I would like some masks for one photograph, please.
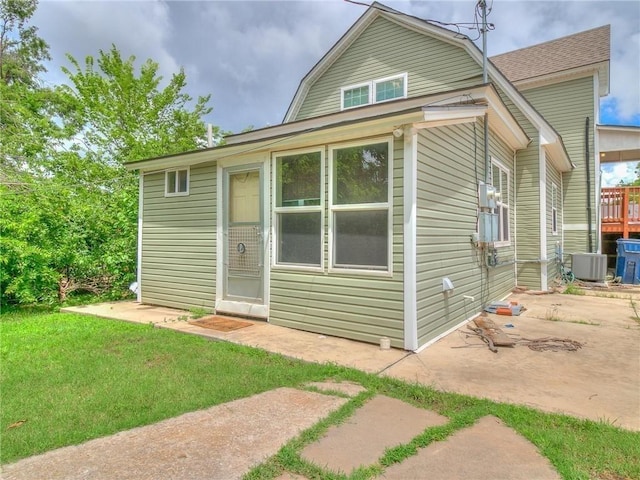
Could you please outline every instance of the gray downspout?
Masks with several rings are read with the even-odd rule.
[[[588,253],[592,253],[593,251],[592,215],[591,196],[591,186],[590,163],[589,134],[590,118],[586,116],[585,131],[585,159],[586,171],[587,193],[587,214],[588,236]]]

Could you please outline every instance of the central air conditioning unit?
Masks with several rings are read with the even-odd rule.
[[[577,279],[598,282],[604,282],[606,278],[607,268],[607,256],[603,254],[585,253],[579,254],[572,254],[572,266],[571,271]]]

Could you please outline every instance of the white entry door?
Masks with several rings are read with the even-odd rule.
[[[256,303],[263,303],[264,267],[263,231],[264,227],[262,193],[262,167],[248,169],[229,169],[225,171],[224,246],[224,300]]]

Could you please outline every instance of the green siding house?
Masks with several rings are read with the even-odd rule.
[[[227,137],[223,146],[135,162],[128,167],[140,172],[139,236],[139,302],[180,308],[203,307],[212,311],[260,318],[277,325],[373,343],[387,337],[394,347],[412,350],[423,348],[475,316],[488,302],[505,298],[516,285],[546,290],[555,278],[556,254],[563,249],[567,218],[579,217],[577,205],[566,205],[583,187],[579,170],[594,163],[579,156],[580,142],[572,135],[583,126],[598,96],[585,85],[597,69],[529,82],[522,88],[493,62],[488,63],[488,82],[483,82],[482,54],[469,38],[374,3],[302,80],[282,124]],[[582,249],[583,237],[572,244]]]

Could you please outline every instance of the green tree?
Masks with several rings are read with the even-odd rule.
[[[2,235],[0,239],[2,301],[30,302],[62,300],[69,292],[78,289],[100,292],[110,288],[121,289],[135,278],[138,176],[122,166],[125,162],[195,149],[204,145],[207,131],[201,118],[212,110],[207,106],[209,96],[194,101],[185,93],[186,77],[183,70],[174,75],[162,89],[158,63],[148,60],[137,69],[134,56],[124,60],[114,45],[108,52],[100,51],[97,59],[86,57],[83,67],[70,55],[71,69],[64,69],[70,82],[51,91],[55,130],[48,131],[49,136],[60,140],[47,150],[22,152],[22,161],[15,162],[22,176],[14,181],[4,179],[0,199]],[[221,133],[216,127],[213,134],[219,139]],[[19,125],[24,135],[25,123]]]

